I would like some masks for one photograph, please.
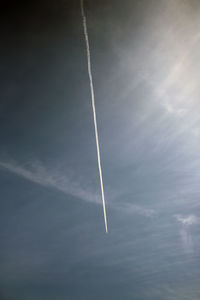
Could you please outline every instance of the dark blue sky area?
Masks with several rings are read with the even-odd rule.
[[[0,106],[0,145],[0,296],[0,300],[103,300],[200,300],[200,187],[200,113],[200,90],[199,86],[200,66],[200,2],[196,0],[166,0],[85,1],[94,85],[109,233],[105,232],[97,163],[95,138],[87,66],[87,60],[79,1],[10,1],[3,4],[1,9],[0,86],[1,97]]]

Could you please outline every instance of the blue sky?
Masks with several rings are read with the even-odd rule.
[[[200,191],[199,187],[200,153],[199,87],[200,7],[198,1],[111,1],[84,1],[87,17],[95,95],[109,233],[105,234],[103,214],[99,182],[92,111],[87,70],[87,63],[79,1],[48,1],[30,3],[21,1],[4,5],[2,11],[2,34],[0,126],[0,177],[1,187],[0,210],[0,295],[2,299],[26,300],[45,299],[96,300],[100,299],[131,300],[135,299],[194,300],[199,299],[200,258],[199,253],[200,242],[199,233],[200,218],[199,203]]]

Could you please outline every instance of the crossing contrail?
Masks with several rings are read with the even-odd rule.
[[[90,51],[88,35],[87,28],[86,16],[85,14],[83,0],[79,0],[81,1],[81,12],[85,39],[87,54],[88,73],[90,85],[91,98],[92,102],[93,117],[94,121],[95,134],[96,142],[97,156],[99,173],[101,190],[102,199],[103,207],[104,219],[105,223],[105,227],[106,233],[108,232],[107,223],[107,219],[105,202],[104,193],[103,181],[102,174],[101,161],[99,143],[98,133],[96,115],[95,102],[94,89],[93,84],[93,80],[91,68],[91,64]]]

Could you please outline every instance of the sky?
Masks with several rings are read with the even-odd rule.
[[[80,300],[198,300],[200,296],[200,155],[200,89],[199,85],[200,71],[200,2],[196,0],[120,0],[84,0],[89,38],[104,186],[108,223],[108,234],[105,233],[104,221],[98,170],[94,129],[87,65],[87,59],[79,0],[39,0],[33,1],[7,1],[2,4],[0,21],[1,27],[0,67],[1,71],[0,92],[0,187],[0,300]]]

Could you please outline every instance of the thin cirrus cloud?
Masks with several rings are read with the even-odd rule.
[[[0,163],[0,167],[12,173],[25,179],[38,184],[46,187],[50,187],[62,192],[79,198],[88,202],[99,203],[100,201],[99,197],[93,193],[81,187],[81,185],[73,182],[65,176],[57,171],[48,171],[45,167],[41,162],[37,161],[31,162],[27,162],[25,167],[19,165],[15,162],[11,161],[1,162]]]
[[[190,98],[192,97],[194,98],[195,93],[198,88],[198,83],[194,74],[193,73],[191,55],[193,51],[198,44],[200,38],[200,34],[195,34],[192,39],[188,44],[186,48],[181,49],[177,50],[179,54],[177,58],[174,63],[171,67],[168,74],[159,87],[158,92],[159,92],[159,96],[163,101],[163,105],[169,113],[177,114],[177,116],[181,116],[185,115],[190,108],[187,103],[192,103]],[[176,89],[175,97],[171,97],[171,93]],[[187,100],[190,99],[190,101]]]
[[[96,204],[101,205],[102,203],[100,195],[96,192],[92,191],[91,187],[87,186],[83,186],[80,182],[75,182],[61,172],[57,170],[50,170],[45,167],[41,162],[36,160],[27,162],[21,167],[16,161],[10,160],[8,161],[0,161],[0,168],[1,168],[11,173],[21,177],[27,180],[40,185],[46,187],[52,188],[65,194],[73,196],[78,198],[84,201]],[[127,214],[136,214],[145,217],[152,217],[155,213],[154,209],[147,208],[139,205],[123,203],[117,203],[114,201],[116,194],[116,192],[109,191],[108,196],[109,199],[108,204],[109,208],[114,209],[122,213]]]
[[[198,60],[198,56],[200,45],[200,33],[199,35],[200,25],[198,14],[192,14],[190,6],[182,1],[168,1],[161,4],[163,5],[162,9],[163,13],[156,17],[149,25],[149,30],[154,40],[155,47],[152,48],[151,44],[148,43],[148,37],[146,38],[146,42],[149,47],[148,59],[145,60],[145,64],[143,67],[143,77],[153,89],[158,100],[158,101],[167,112],[177,117],[187,117],[194,107],[199,101],[199,84],[198,80],[199,76]]]
[[[116,208],[121,211],[123,211],[129,214],[135,213],[141,216],[148,217],[153,217],[156,213],[155,209],[143,207],[139,205],[128,203],[124,203],[122,204],[118,204]]]
[[[192,214],[188,215],[184,215],[178,214],[173,216],[175,217],[175,218],[181,226],[179,231],[180,237],[182,244],[183,249],[186,254],[191,254],[194,252],[195,248],[195,244],[193,236],[192,230],[191,230],[193,226],[199,224],[200,222],[200,218],[195,215]]]
[[[179,214],[178,215],[174,215],[175,219],[180,223],[183,225],[190,226],[190,225],[199,224],[200,221],[198,217],[194,215],[191,214],[191,215],[184,216]]]

